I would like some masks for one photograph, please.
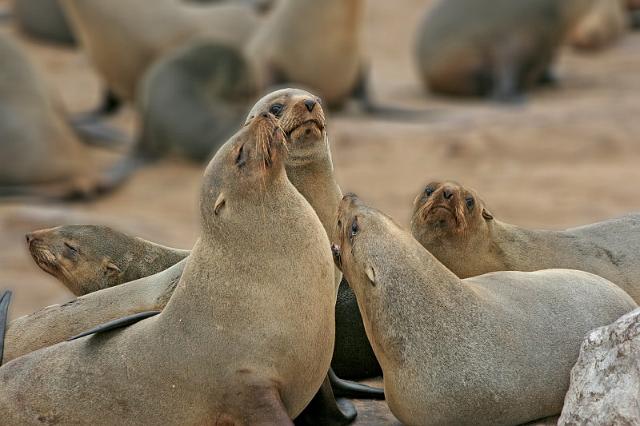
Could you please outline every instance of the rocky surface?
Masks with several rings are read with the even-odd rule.
[[[599,328],[590,332],[582,345],[579,358],[571,373],[571,384],[565,400],[565,404],[558,425],[640,425],[640,309],[636,309],[611,325]]]

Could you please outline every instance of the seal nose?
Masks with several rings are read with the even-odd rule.
[[[304,103],[306,107],[309,112],[312,112],[316,104],[316,101],[312,99],[306,99],[304,102]]]
[[[29,244],[33,241],[34,237],[33,233],[27,233],[25,236],[25,237],[27,244]]]
[[[444,189],[443,193],[443,197],[448,200],[453,196],[453,192],[449,189]]]
[[[261,113],[260,116],[264,118],[268,118],[269,117],[269,113],[265,112]]]

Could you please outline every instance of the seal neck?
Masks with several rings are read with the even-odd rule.
[[[576,244],[576,237],[564,231],[540,230],[532,230],[497,221],[492,230],[492,238],[493,246],[488,250],[489,257],[498,269],[491,269],[492,271],[501,270],[533,271],[537,270],[562,267],[567,268],[582,268],[575,261],[575,256],[570,255],[574,250],[571,246]]]
[[[327,145],[322,155],[313,157],[295,158],[288,159],[285,167],[288,179],[309,203],[313,207],[330,239],[335,231],[335,220],[340,202],[343,194],[335,180],[333,165],[329,148]]]

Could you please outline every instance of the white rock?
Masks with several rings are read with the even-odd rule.
[[[625,315],[611,325],[592,330],[582,344],[579,358],[571,372],[570,388],[565,398],[565,403],[558,425],[640,425],[640,308]]]

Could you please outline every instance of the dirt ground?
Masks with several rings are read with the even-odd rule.
[[[524,104],[509,107],[473,101],[450,100],[425,94],[413,69],[412,44],[416,25],[427,2],[423,0],[368,0],[364,40],[372,71],[373,93],[379,101],[429,110],[422,122],[391,122],[349,113],[331,113],[329,120],[329,132],[337,178],[343,190],[357,192],[365,201],[387,213],[403,226],[408,224],[412,201],[422,185],[432,179],[452,179],[477,189],[498,219],[524,226],[550,228],[578,226],[640,209],[640,33],[630,34],[615,46],[601,53],[586,55],[564,49],[558,61],[559,86],[532,93]],[[167,245],[189,248],[197,237],[196,198],[203,167],[173,159],[142,170],[121,190],[96,202],[59,205],[0,204],[0,287],[14,290],[11,318],[24,315],[44,306],[69,300],[72,295],[34,264],[27,252],[23,234],[34,229],[68,223],[102,223]],[[81,52],[34,43],[18,35],[7,22],[0,24],[0,30],[19,38],[72,113],[93,107],[99,97],[100,81]],[[136,125],[134,112],[127,108],[113,122],[133,134]],[[374,420],[363,417],[360,424],[369,424]]]

